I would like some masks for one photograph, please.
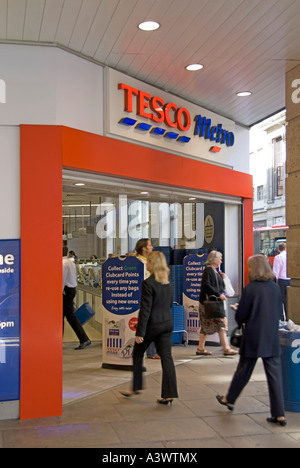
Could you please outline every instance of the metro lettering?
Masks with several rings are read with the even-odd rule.
[[[210,139],[210,141],[215,141],[222,144],[226,143],[227,146],[230,147],[234,145],[234,134],[228,130],[222,129],[222,124],[218,124],[218,126],[211,127],[211,119],[206,118],[199,115],[194,118],[195,122],[194,135],[198,135],[200,137],[204,137],[204,139]]]

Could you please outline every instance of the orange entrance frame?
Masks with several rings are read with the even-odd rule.
[[[247,278],[247,258],[253,254],[253,237],[252,204],[253,190],[252,176],[232,170],[125,142],[61,126],[21,125],[20,131],[21,179],[21,354],[20,387],[20,419],[27,419],[62,415],[62,169],[66,168],[112,176],[227,195],[237,196],[244,200],[243,209],[244,279]]]

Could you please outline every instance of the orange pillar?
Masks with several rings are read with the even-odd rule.
[[[21,342],[20,397],[20,419],[56,416],[62,414],[62,158],[61,154],[62,148],[61,127],[41,126],[21,126],[20,132],[21,156]]]

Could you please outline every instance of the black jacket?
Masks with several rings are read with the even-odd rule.
[[[279,333],[279,322],[282,312],[282,301],[279,287],[272,281],[262,282],[264,281],[254,281],[244,288],[236,315],[236,320],[239,326],[245,323],[245,329],[240,352],[243,355],[248,358],[259,358],[278,357],[281,353]]]
[[[213,295],[219,297],[224,292],[225,288],[223,280],[219,273],[216,273],[212,267],[206,267],[203,273],[201,287],[199,300],[202,305],[207,298],[208,297]]]
[[[170,322],[171,328],[173,324],[173,318],[171,310],[173,301],[173,288],[171,283],[164,285],[156,281],[154,276],[152,274],[149,278],[143,281],[141,291],[141,305],[138,319],[138,323],[136,332],[136,336],[145,337],[146,331],[152,327],[166,324],[166,322]]]

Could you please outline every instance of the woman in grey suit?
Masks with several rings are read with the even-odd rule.
[[[250,284],[245,287],[236,314],[236,321],[240,327],[244,324],[244,330],[240,352],[240,359],[237,370],[234,376],[227,396],[216,396],[219,403],[226,406],[232,411],[236,400],[250,379],[258,358],[262,358],[267,379],[270,399],[271,417],[266,420],[271,423],[275,423],[286,426],[283,392],[281,365],[281,353],[279,333],[279,322],[282,312],[282,302],[280,290],[274,282],[274,276],[267,258],[261,255],[257,255],[248,259]]]
[[[173,321],[172,311],[173,293],[172,285],[169,280],[169,271],[164,254],[160,252],[152,252],[148,257],[147,268],[152,275],[142,283],[141,303],[136,334],[136,341],[133,352],[133,386],[132,391],[126,392],[121,392],[124,396],[129,397],[140,392],[143,388],[143,375],[142,370],[144,353],[152,342],[155,342],[157,351],[161,358],[162,374],[162,379],[161,398],[157,402],[165,405],[172,404],[174,398],[178,398],[175,368],[171,352],[172,343]]]

